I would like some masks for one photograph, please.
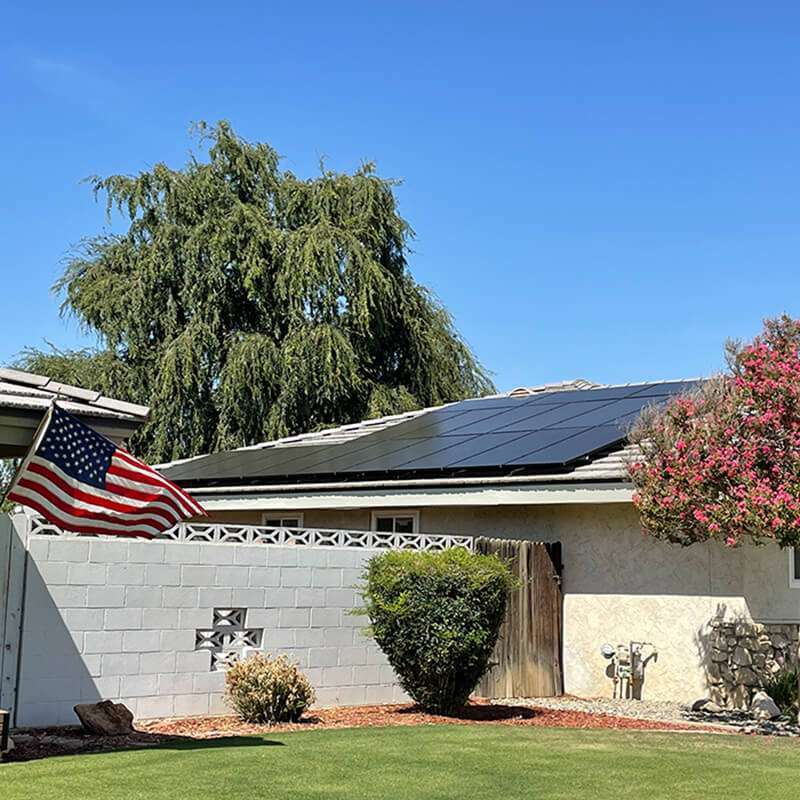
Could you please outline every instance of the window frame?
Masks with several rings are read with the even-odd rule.
[[[373,532],[381,532],[377,530],[377,523],[379,519],[395,518],[400,517],[410,517],[412,520],[412,532],[398,535],[418,535],[420,531],[419,525],[420,517],[420,511],[417,509],[398,509],[396,510],[390,510],[372,511],[371,516],[370,530]],[[397,533],[394,529],[391,533]]]
[[[798,548],[792,547],[787,548],[788,556],[789,582],[789,587],[795,589],[800,589],[800,576],[797,575],[795,568],[795,553]]]
[[[303,512],[262,512],[261,519],[261,523],[262,527],[299,528],[304,528],[304,516]],[[284,520],[289,518],[298,520],[298,526],[287,526],[283,524]],[[266,522],[268,518],[279,518],[282,524],[279,526],[270,525]]]

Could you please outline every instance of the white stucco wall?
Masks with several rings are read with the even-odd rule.
[[[423,508],[420,512],[420,530],[429,533],[449,533],[562,542],[563,551],[564,631],[564,691],[581,696],[609,696],[613,685],[606,673],[608,663],[599,653],[602,643],[652,642],[658,650],[658,659],[647,666],[644,688],[644,697],[689,701],[708,693],[710,622],[715,617],[763,622],[800,622],[800,589],[789,587],[788,554],[773,546],[732,550],[710,543],[683,548],[643,536],[633,506],[613,503],[601,505],[506,506],[458,508]],[[371,511],[362,508],[340,511],[307,509],[304,518],[305,526],[369,528]],[[260,523],[258,512],[218,513],[215,518]]]
[[[300,664],[316,689],[318,706],[392,702],[404,698],[381,651],[361,630],[366,618],[347,613],[360,603],[354,588],[365,560],[376,551],[340,548],[167,542],[134,542],[41,536],[32,536],[29,542],[17,717],[18,726],[76,724],[73,705],[103,699],[122,700],[138,718],[230,713],[223,702],[224,672],[212,672],[210,653],[195,650],[196,629],[211,629],[214,608],[246,608],[246,627],[264,629],[263,649],[274,654],[285,653]]]

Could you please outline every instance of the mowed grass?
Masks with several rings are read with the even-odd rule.
[[[543,729],[502,726],[433,725],[421,727],[307,731],[270,736],[192,742],[117,753],[68,756],[33,762],[0,764],[0,797],[4,800],[110,799],[177,800],[184,798],[269,799],[300,798],[438,798],[523,800],[561,798],[676,800],[717,797],[755,799],[800,797],[800,744],[786,740],[691,734]]]

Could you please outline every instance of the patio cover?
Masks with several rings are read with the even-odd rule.
[[[148,407],[109,398],[95,392],[55,381],[47,377],[18,370],[0,368],[0,458],[24,457],[43,415],[54,398],[58,398],[60,406],[79,417],[94,429],[120,444],[137,430],[145,421],[149,412]]]

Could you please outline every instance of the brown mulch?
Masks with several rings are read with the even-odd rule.
[[[171,734],[200,738],[209,738],[302,730],[429,725],[436,724],[498,724],[542,727],[636,729],[641,730],[697,730],[703,726],[687,723],[671,723],[594,714],[585,712],[497,705],[473,701],[456,716],[445,716],[429,714],[410,704],[349,707],[316,710],[296,723],[283,723],[270,726],[245,723],[234,716],[156,720],[140,723],[140,729],[159,734]]]
[[[106,737],[89,734],[79,728],[32,729],[18,732],[12,736],[17,746],[5,759],[11,761],[25,761],[53,756],[140,748],[173,743],[190,744],[194,741],[247,735],[272,734],[291,731],[446,724],[492,724],[560,728],[711,732],[720,734],[720,728],[693,723],[672,723],[628,718],[582,712],[488,704],[480,701],[471,703],[456,716],[443,716],[428,714],[411,704],[350,707],[315,710],[297,723],[283,723],[270,726],[245,723],[235,716],[152,720],[137,723],[137,730],[132,736]]]

